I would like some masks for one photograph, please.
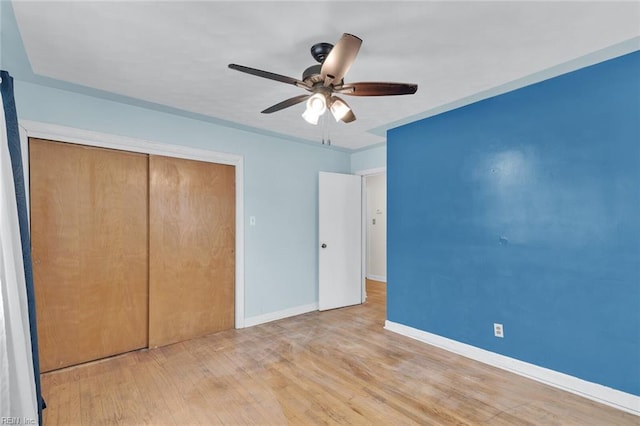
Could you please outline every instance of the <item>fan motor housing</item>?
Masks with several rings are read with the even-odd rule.
[[[304,70],[302,77],[302,81],[311,85],[322,81],[321,72],[321,65],[313,65]]]
[[[312,56],[317,62],[321,63],[325,60],[327,56],[334,46],[333,44],[324,42],[318,43],[313,45],[310,50]]]

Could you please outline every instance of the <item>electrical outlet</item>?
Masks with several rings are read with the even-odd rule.
[[[503,338],[504,336],[504,330],[503,325],[498,323],[494,323],[494,333],[495,337]]]

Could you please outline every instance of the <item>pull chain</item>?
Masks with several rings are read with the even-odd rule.
[[[322,144],[330,146],[331,144],[329,125],[329,122],[327,118],[328,114],[324,113],[322,117],[323,122],[322,125],[323,127]],[[325,137],[326,134],[326,139]]]

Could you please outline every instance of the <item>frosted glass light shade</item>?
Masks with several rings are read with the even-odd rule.
[[[319,117],[319,115],[314,112],[307,107],[303,113],[302,116],[308,123],[315,125],[317,125]]]
[[[307,100],[306,105],[306,109],[302,115],[302,116],[308,123],[312,124],[317,125],[319,117],[326,111],[326,103],[327,103],[325,95],[320,93],[316,93]]]
[[[307,101],[307,109],[312,111],[319,116],[323,114],[326,110],[326,99],[324,95],[319,93],[316,93],[310,97]]]
[[[350,110],[348,105],[338,98],[333,98],[333,102],[331,104],[330,109],[336,121],[340,121]]]

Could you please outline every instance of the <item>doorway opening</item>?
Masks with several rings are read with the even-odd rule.
[[[373,281],[386,284],[386,220],[387,216],[386,177],[386,166],[354,172],[362,178],[362,253],[362,284],[363,304],[367,297],[367,281]]]
[[[366,176],[364,177],[365,197],[365,213],[366,228],[365,237],[366,241],[365,250],[366,254],[365,275],[367,279],[386,283],[386,172]]]

